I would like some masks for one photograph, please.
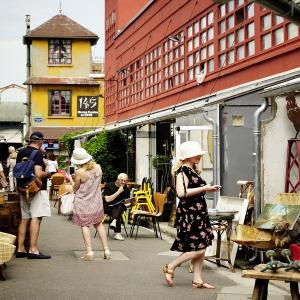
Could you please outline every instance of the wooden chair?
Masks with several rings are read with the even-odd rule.
[[[130,233],[130,237],[132,237],[134,230],[135,226],[137,226],[136,231],[135,238],[136,240],[138,232],[140,221],[142,217],[146,219],[151,219],[155,236],[158,238],[158,231],[160,235],[161,240],[162,239],[161,230],[160,231],[159,221],[163,213],[164,205],[165,202],[167,197],[167,194],[158,193],[154,193],[153,195],[155,204],[155,212],[151,212],[142,210],[132,210],[131,212],[133,219],[133,223],[131,227]]]
[[[55,200],[55,202],[54,206],[55,208],[57,201],[58,203],[58,196],[59,186],[63,184],[65,180],[65,178],[62,174],[58,173],[56,173],[52,175],[51,180],[51,186],[49,194],[49,199],[51,200]]]

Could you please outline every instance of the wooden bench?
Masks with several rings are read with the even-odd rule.
[[[268,286],[269,280],[275,280],[289,282],[290,286],[290,289],[292,300],[299,300],[300,298],[299,294],[298,283],[300,280],[300,272],[294,271],[286,271],[282,269],[277,270],[277,272],[273,272],[270,270],[266,270],[265,272],[261,272],[259,267],[259,270],[244,270],[242,273],[242,277],[247,278],[251,278],[255,279],[255,283],[252,295],[252,300],[263,300],[267,299],[268,291]],[[261,268],[265,265],[260,265]]]

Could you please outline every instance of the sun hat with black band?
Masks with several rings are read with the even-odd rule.
[[[36,131],[38,132],[33,132],[30,136],[30,140],[42,140],[44,139],[44,135],[40,132]]]
[[[75,148],[72,154],[71,161],[73,164],[77,165],[81,165],[86,163],[92,160],[92,156],[87,153],[87,151],[83,148]]]
[[[207,151],[204,151],[199,143],[194,141],[189,141],[185,142],[180,145],[180,149],[179,160],[185,160],[185,159],[197,156],[201,156],[207,153]]]

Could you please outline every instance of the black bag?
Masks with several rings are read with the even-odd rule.
[[[30,155],[28,159],[28,157],[23,157],[22,161],[17,163],[14,168],[13,171],[13,176],[16,178],[17,182],[17,187],[20,193],[24,194],[25,195],[26,195],[27,200],[31,195],[31,197],[37,192],[40,190],[42,184],[41,180],[37,177],[36,176],[34,170],[34,162],[33,160],[38,151],[39,150],[33,150]]]

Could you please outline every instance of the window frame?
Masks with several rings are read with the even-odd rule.
[[[68,117],[72,116],[72,91],[70,90],[49,90],[48,93],[48,115],[51,117]],[[69,101],[69,112],[65,112],[67,111],[67,108],[66,107],[64,112],[62,112],[62,97],[63,97],[62,93],[66,93],[65,97],[66,99],[68,95],[68,99],[65,100],[66,102],[65,106],[67,106],[67,101]],[[53,103],[53,100],[55,100],[55,93],[59,93],[59,100],[58,98],[59,104],[59,109],[58,107],[59,113],[55,112],[56,109],[54,107],[55,103]]]

